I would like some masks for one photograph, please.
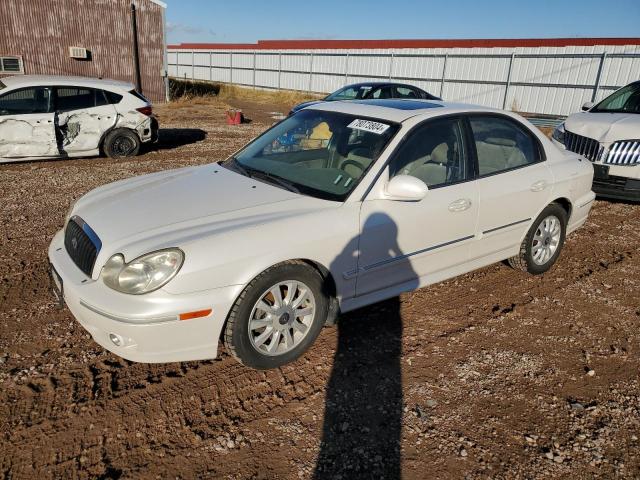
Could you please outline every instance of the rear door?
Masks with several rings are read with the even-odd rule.
[[[553,177],[544,156],[544,150],[534,134],[526,126],[515,120],[503,115],[480,114],[468,116],[476,152],[480,209],[476,244],[471,249],[472,258],[478,258],[515,248],[519,245],[538,212],[549,203],[553,182]]]
[[[56,141],[54,126],[54,114],[52,106],[52,93],[51,88],[42,86],[17,89],[0,95],[0,158],[44,157],[57,156],[59,153]]]
[[[90,152],[97,150],[104,133],[113,127],[117,120],[117,113],[115,107],[111,105],[103,90],[85,87],[65,86],[57,86],[55,90],[56,124],[56,131],[60,148],[64,154]]]

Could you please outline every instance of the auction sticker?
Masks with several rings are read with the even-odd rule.
[[[348,128],[356,129],[366,131],[380,135],[386,131],[390,126],[386,124],[368,120],[356,119],[348,125]]]

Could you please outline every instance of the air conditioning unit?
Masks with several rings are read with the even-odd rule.
[[[69,54],[71,58],[80,59],[87,59],[89,54],[87,49],[86,48],[78,47],[69,47]]]

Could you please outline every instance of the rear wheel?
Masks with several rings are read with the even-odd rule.
[[[566,235],[567,213],[559,204],[553,203],[545,208],[533,223],[521,245],[519,254],[509,259],[509,264],[514,268],[534,274],[541,274],[549,270],[557,259],[562,249]]]
[[[141,143],[137,134],[133,130],[121,128],[113,130],[106,135],[103,144],[103,150],[106,155],[111,158],[123,158],[136,156],[139,152]]]
[[[303,262],[291,261],[270,268],[254,279],[244,290],[232,308],[225,328],[224,337],[225,346],[236,359],[245,365],[260,369],[274,368],[293,361],[303,354],[316,339],[326,320],[328,311],[328,300],[323,291],[323,279],[315,269]]]

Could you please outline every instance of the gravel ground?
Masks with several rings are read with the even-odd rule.
[[[105,158],[1,165],[0,170],[1,231],[0,240],[0,478],[205,478],[254,479],[453,478],[640,478],[640,205],[596,201],[587,226],[570,236],[555,269],[536,278],[499,264],[342,316],[337,327],[324,329],[314,347],[298,362],[273,371],[254,371],[241,366],[224,353],[215,361],[152,365],[130,363],[107,352],[94,343],[66,310],[55,310],[48,286],[46,249],[72,201],[100,184],[139,174],[222,159],[265,128],[271,120],[268,111],[285,111],[285,106],[238,103],[254,122],[237,127],[224,124],[224,106],[214,100],[200,100],[159,107],[162,139],[157,147],[134,160],[114,161]]]

